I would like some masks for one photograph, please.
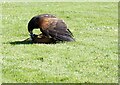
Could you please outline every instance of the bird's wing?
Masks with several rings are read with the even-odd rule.
[[[42,20],[38,23],[40,23],[40,26],[42,33],[46,35],[47,36],[51,37],[55,40],[62,41],[74,41],[71,31],[67,28],[67,26],[64,21],[57,18],[45,18],[41,19]]]

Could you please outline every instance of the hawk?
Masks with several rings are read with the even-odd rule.
[[[73,39],[73,35],[72,33],[68,28],[65,22],[64,21],[64,20],[57,18],[56,17],[56,16],[49,14],[42,14],[40,15],[35,16],[29,21],[28,26],[28,32],[29,32],[32,39],[36,38],[35,37],[35,34],[33,34],[33,29],[39,28],[42,33],[43,34],[39,34],[41,35],[45,38],[49,39],[49,38],[53,40],[54,41],[75,41],[74,37]]]

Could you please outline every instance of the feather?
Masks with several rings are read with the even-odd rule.
[[[67,26],[63,20],[56,18],[43,18],[39,23],[41,24],[39,25],[43,34],[49,37],[49,36],[53,38],[54,40],[63,41],[74,41],[73,35],[69,29],[68,30]]]
[[[35,29],[39,28],[39,23],[38,25],[39,20],[41,20],[43,18],[57,18],[53,15],[49,14],[43,14],[35,16],[28,22],[28,30],[30,34],[33,34],[32,30],[33,32],[33,29]]]

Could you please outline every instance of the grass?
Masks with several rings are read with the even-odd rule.
[[[81,2],[77,3],[65,2],[56,2],[52,3],[48,2],[45,3],[41,2],[24,2],[26,3],[18,2],[20,3],[13,2],[8,3],[2,3],[2,36],[1,41],[2,47],[1,45],[2,67],[2,82],[5,83],[25,83],[23,82],[30,83],[28,82],[35,83],[48,83],[52,82],[63,83],[67,82],[78,83],[118,83],[118,27],[118,20],[117,22],[118,16],[117,3],[112,3],[106,2],[102,3],[93,3]],[[53,44],[39,44],[21,43],[19,42],[29,37],[29,34],[27,30],[27,22],[35,15],[47,13],[55,14],[58,18],[64,19],[70,29],[74,35],[76,42],[69,42]],[[39,33],[38,29],[33,32]]]

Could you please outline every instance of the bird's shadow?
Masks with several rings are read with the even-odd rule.
[[[29,40],[28,41],[28,37],[27,39],[20,41],[16,41],[4,43],[7,44],[15,45],[26,44],[33,44],[33,42]]]
[[[16,41],[12,42],[9,42],[9,44],[14,45],[27,44],[32,44],[32,42],[28,41]]]
[[[20,41],[16,41],[4,43],[5,44],[17,45],[26,44],[56,44],[56,42],[52,42],[48,43],[41,42],[35,43],[37,42],[32,42],[31,39],[30,41],[28,37],[27,39]]]

